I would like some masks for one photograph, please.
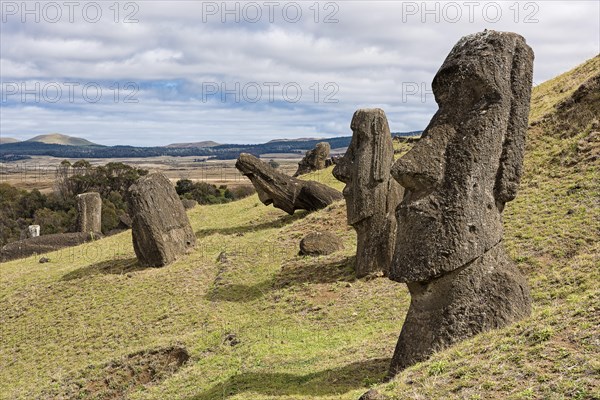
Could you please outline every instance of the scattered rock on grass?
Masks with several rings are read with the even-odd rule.
[[[331,232],[314,232],[305,236],[300,243],[300,250],[299,255],[318,256],[331,254],[344,248],[342,246],[341,239]]]
[[[376,390],[374,389],[370,389],[370,390],[362,395],[358,400],[386,400],[390,399],[387,396],[383,395]]]

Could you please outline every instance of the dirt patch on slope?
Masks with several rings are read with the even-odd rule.
[[[58,386],[57,392],[47,393],[45,398],[60,399],[85,399],[114,400],[127,399],[127,394],[144,386],[159,383],[175,373],[189,360],[190,356],[184,347],[171,347],[138,352],[110,362],[101,366],[90,366],[77,377],[69,379]]]

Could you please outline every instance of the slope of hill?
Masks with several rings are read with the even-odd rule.
[[[600,308],[598,172],[600,161],[592,155],[598,142],[598,121],[586,110],[598,108],[593,91],[579,90],[591,77],[571,79],[600,61],[598,57],[559,78],[572,83],[572,93],[540,108],[535,104],[531,115],[545,115],[529,129],[524,175],[518,197],[505,210],[505,240],[509,253],[528,278],[534,299],[533,316],[507,328],[481,334],[404,371],[391,382],[382,383],[410,301],[406,288],[387,279],[355,280],[352,271],[355,234],[345,223],[344,202],[314,213],[297,212],[294,216],[261,204],[256,196],[225,205],[196,207],[188,213],[198,239],[197,249],[166,268],[141,268],[136,264],[129,231],[62,252],[45,255],[52,261],[39,265],[37,256],[0,266],[0,322],[3,330],[0,345],[0,397],[8,399],[101,398],[209,400],[309,400],[355,400],[371,386],[395,399],[597,399],[600,395]],[[297,257],[298,242],[304,234],[317,228],[337,232],[346,249],[320,258]],[[137,359],[183,347],[191,354],[189,359],[175,374],[171,363]],[[305,177],[340,188],[328,169]],[[534,99],[548,99],[558,87],[551,82],[535,89]],[[581,129],[564,134],[562,115],[577,116]]]
[[[0,144],[11,143],[15,143],[20,141],[14,138],[6,137],[0,137]]]
[[[55,133],[50,134],[39,135],[27,140],[27,142],[39,142],[49,144],[53,144],[75,146],[98,146],[94,143],[85,139],[66,135]]]
[[[202,148],[218,146],[220,144],[219,143],[212,141],[199,141],[201,142],[181,143],[175,143],[164,146],[164,147],[171,148]]]

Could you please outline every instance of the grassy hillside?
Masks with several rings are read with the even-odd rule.
[[[574,70],[534,89],[533,125],[529,133],[525,173],[518,198],[505,209],[505,239],[510,255],[529,278],[534,298],[533,316],[506,329],[485,333],[436,355],[402,373],[389,383],[382,383],[409,304],[406,287],[386,279],[354,280],[352,270],[355,234],[346,224],[343,201],[316,213],[298,212],[293,216],[260,204],[256,196],[225,205],[197,207],[189,213],[198,241],[197,249],[167,268],[143,269],[136,265],[129,232],[49,255],[50,263],[38,264],[38,256],[0,266],[0,399],[107,398],[210,400],[253,400],[356,399],[371,386],[396,399],[599,399],[600,395],[599,232],[600,225],[597,145],[599,125],[587,108],[567,101],[598,66],[599,57]],[[298,242],[305,233],[315,229],[334,230],[342,239],[346,250],[316,259],[297,256]],[[186,347],[191,357],[174,375],[164,364],[145,362],[126,355],[175,346]],[[580,131],[565,133],[557,116],[564,111],[577,116]],[[340,189],[343,185],[332,178],[330,169],[308,176]],[[570,95],[555,95],[564,84]]]
[[[56,133],[51,134],[39,135],[27,140],[27,142],[39,142],[49,144],[54,144],[74,146],[92,146],[97,144],[92,142],[85,139]]]

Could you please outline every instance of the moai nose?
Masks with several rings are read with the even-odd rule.
[[[439,150],[432,142],[431,138],[422,138],[408,153],[395,162],[391,170],[391,174],[395,180],[404,187],[412,192],[429,192],[435,188],[442,180],[443,168],[443,158]]]

